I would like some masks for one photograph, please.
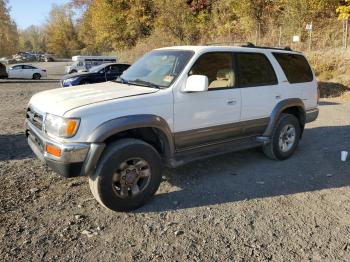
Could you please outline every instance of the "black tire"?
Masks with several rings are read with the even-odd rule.
[[[162,164],[160,155],[155,148],[141,140],[135,139],[122,139],[109,145],[105,150],[98,164],[95,174],[89,178],[89,183],[91,192],[100,204],[109,209],[116,211],[128,211],[136,209],[146,203],[157,190],[161,182]],[[134,196],[129,187],[126,198],[124,192],[124,198],[120,196],[122,186],[116,186],[115,177],[120,170],[119,168],[130,159],[135,158],[144,160],[148,165],[150,174],[143,189]],[[124,175],[124,182],[127,182]]]
[[[283,160],[287,159],[293,155],[298,145],[300,139],[301,131],[301,127],[298,119],[294,115],[286,114],[282,114],[275,127],[272,135],[271,142],[263,146],[263,150],[266,156],[271,159],[278,160]],[[295,129],[295,138],[294,142],[289,144],[290,146],[287,151],[283,151],[280,146],[280,137],[285,128],[292,127]]]
[[[32,77],[32,79],[36,80],[40,80],[41,79],[41,75],[38,73],[34,73]]]
[[[86,80],[82,80],[84,81],[80,82],[80,85],[85,85],[90,84],[90,82]]]

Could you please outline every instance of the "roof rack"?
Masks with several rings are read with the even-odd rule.
[[[289,46],[283,47],[277,47],[261,46],[256,46],[253,44],[249,42],[245,45],[242,45],[242,47],[254,48],[265,49],[280,50],[289,51],[293,51]]]
[[[250,42],[243,42],[239,43],[235,42],[221,42],[217,43],[209,43],[205,45],[231,45],[243,47],[250,48],[268,49],[276,50],[293,51],[289,46],[283,47],[277,47],[261,46],[257,46]]]
[[[205,43],[205,45],[210,45],[214,46],[225,45],[240,46],[251,44],[252,43],[246,42],[216,42],[212,43]]]

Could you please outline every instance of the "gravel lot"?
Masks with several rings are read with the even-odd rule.
[[[350,161],[344,163],[340,161],[340,150],[350,150],[350,103],[335,99],[322,100],[319,120],[307,126],[304,137],[294,157],[284,162],[268,160],[260,150],[249,150],[196,162],[177,169],[164,171],[164,181],[153,200],[147,205],[133,213],[116,213],[103,208],[92,198],[86,178],[72,179],[63,179],[44,167],[33,155],[27,146],[23,131],[25,108],[31,96],[38,91],[59,87],[58,79],[62,75],[64,63],[43,63],[50,73],[48,79],[37,81],[13,80],[0,80],[1,109],[0,114],[0,257],[2,261],[88,261],[188,261],[350,261]]]

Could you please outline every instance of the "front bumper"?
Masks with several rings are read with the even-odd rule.
[[[44,134],[28,121],[26,121],[26,134],[29,146],[37,157],[55,172],[64,177],[74,177],[88,175],[93,172],[99,158],[104,148],[104,144],[95,144],[75,143],[67,144],[58,142]],[[57,157],[47,153],[45,149],[47,144],[60,148],[61,152],[61,156]]]

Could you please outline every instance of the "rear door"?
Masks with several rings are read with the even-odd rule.
[[[32,79],[34,74],[35,72],[36,74],[38,70],[37,69],[37,68],[27,65],[23,65],[23,72],[22,76],[23,78],[27,78]]]
[[[9,78],[22,78],[23,72],[23,66],[21,65],[15,65],[17,66],[13,66],[9,71]]]
[[[237,61],[237,65],[239,73],[239,85],[241,89],[242,99],[241,121],[243,122],[247,121],[268,122],[268,119],[277,103],[282,99],[281,90],[279,89],[277,76],[271,63],[267,56],[263,53],[243,52],[236,52]]]

